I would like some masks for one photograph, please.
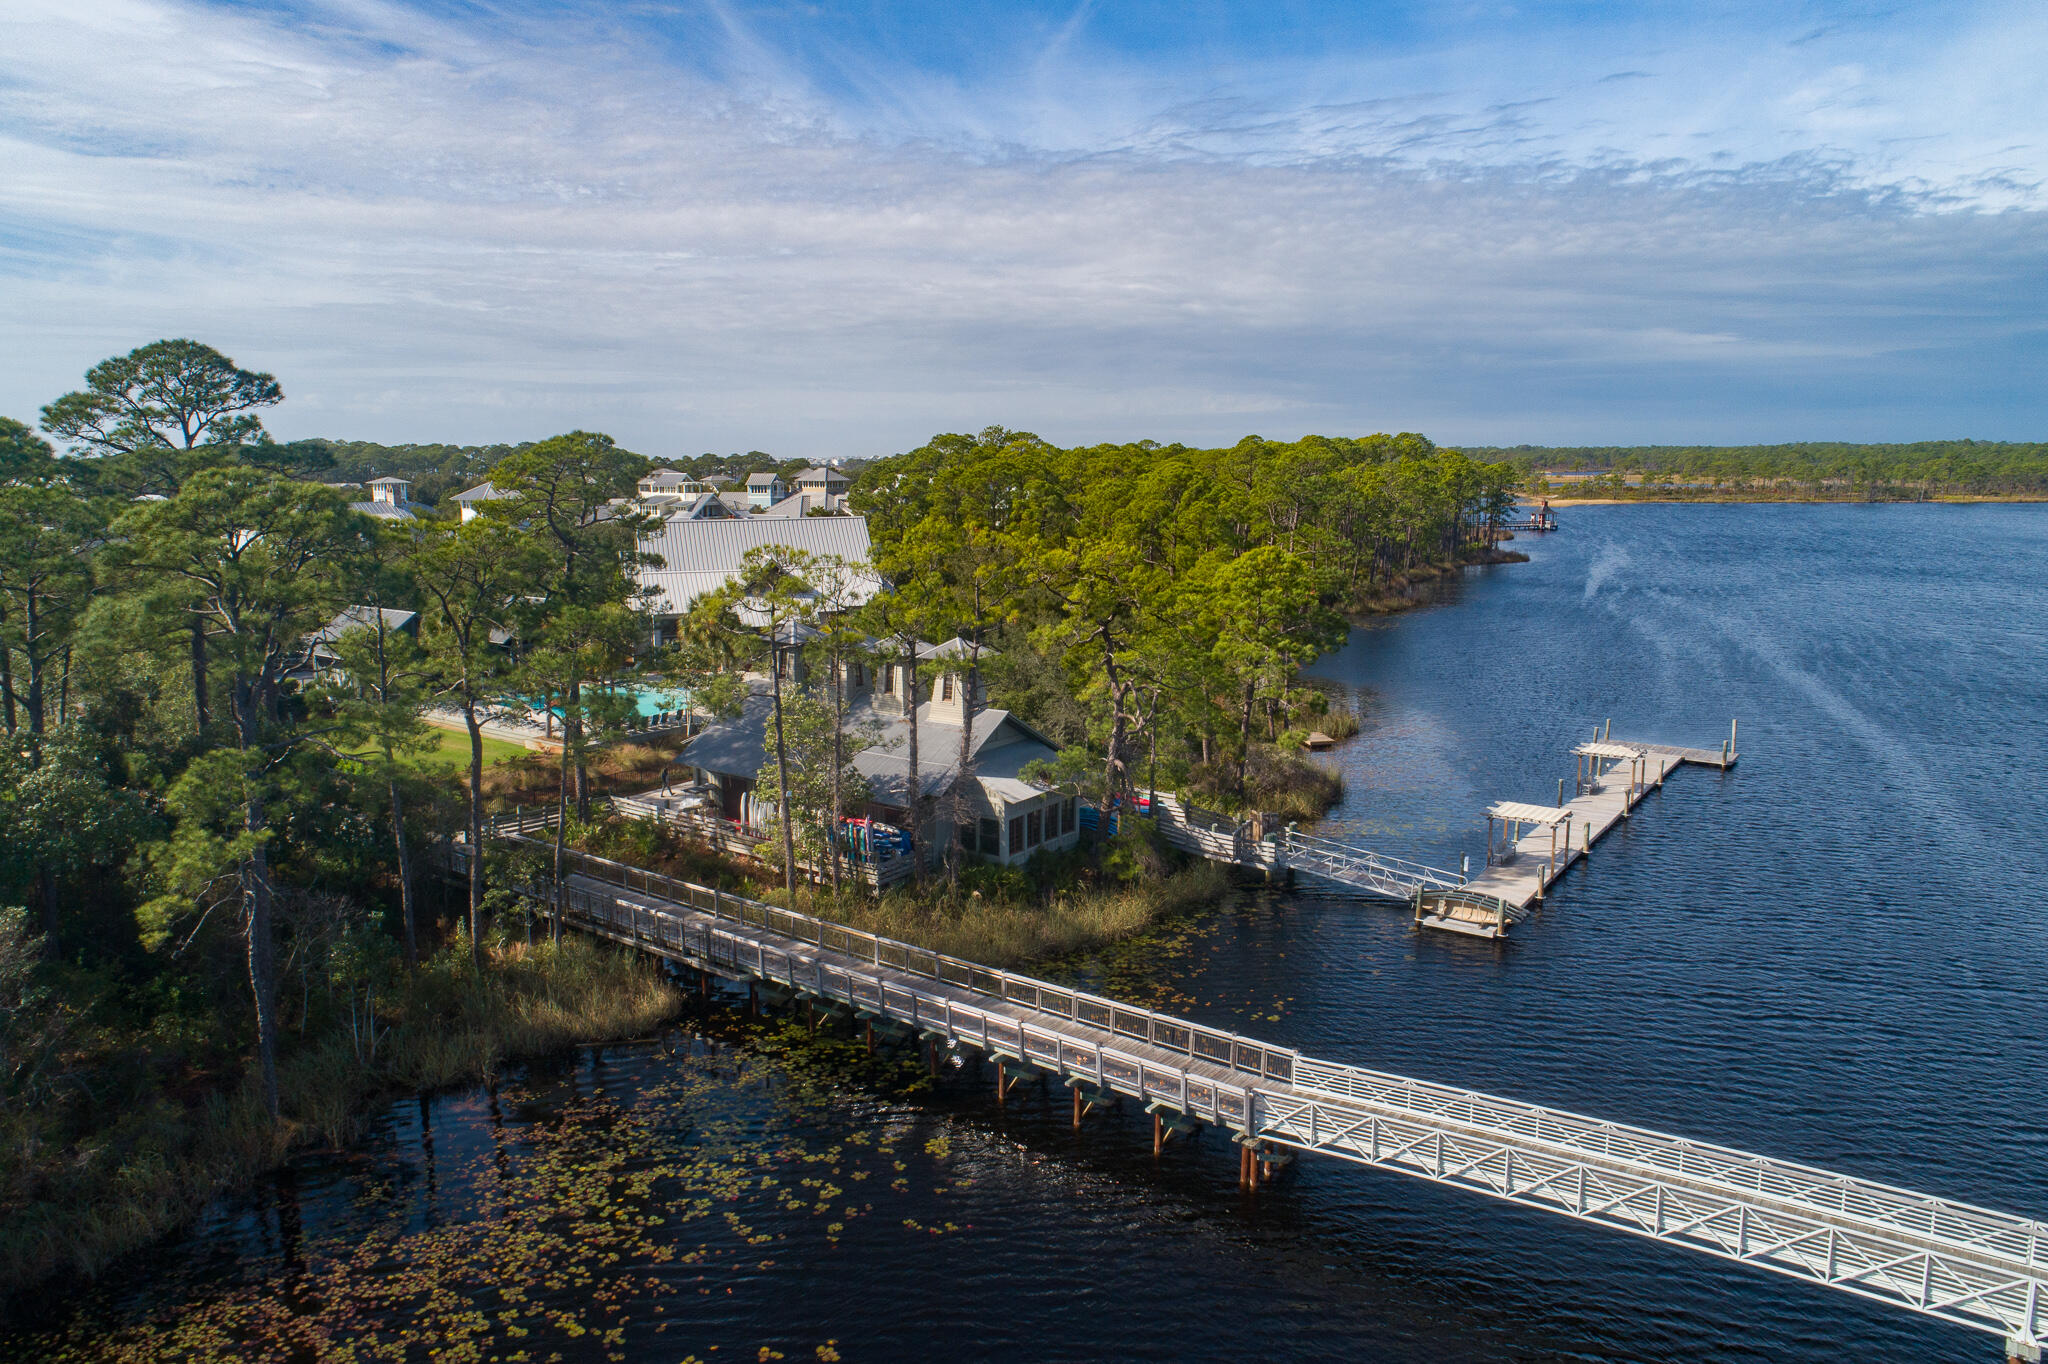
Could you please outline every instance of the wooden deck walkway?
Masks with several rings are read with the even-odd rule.
[[[1579,793],[1557,809],[1564,817],[1555,823],[1539,824],[1512,843],[1511,849],[1455,891],[1423,892],[1417,899],[1417,922],[1422,926],[1486,937],[1503,937],[1511,925],[1525,919],[1550,886],[1572,866],[1588,856],[1593,845],[1627,819],[1636,807],[1682,765],[1693,764],[1727,771],[1738,759],[1734,751],[1690,748],[1623,740],[1598,740],[1580,748],[1598,750],[1583,759]],[[1624,751],[1639,755],[1634,760],[1617,756]]]

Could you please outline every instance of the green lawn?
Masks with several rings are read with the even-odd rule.
[[[467,767],[470,756],[469,735],[460,731],[435,728],[431,732],[438,740],[437,746],[414,759],[423,767],[452,770],[461,770]],[[484,762],[487,766],[506,759],[521,757],[529,751],[522,745],[488,736],[482,738]]]

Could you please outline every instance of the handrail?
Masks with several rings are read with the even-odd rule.
[[[1424,887],[1447,890],[1459,888],[1464,881],[1456,874],[1405,859],[1381,854],[1300,832],[1291,826],[1284,831],[1282,847],[1290,854],[1300,853],[1325,859],[1333,863],[1363,865],[1392,880],[1407,882]]]
[[[1236,1034],[917,947],[857,929],[573,850],[566,854],[581,866],[609,873],[597,877],[686,907],[935,980],[983,997],[1026,1006],[1308,1092],[1483,1130],[1756,1196],[1773,1197],[1885,1226],[1902,1235],[2048,1268],[2048,1224],[1956,1201],[1664,1133],[1351,1065],[1322,1061]],[[1003,1028],[1029,1025],[1001,1017]]]
[[[656,896],[717,917],[770,930],[792,938],[861,957],[971,991],[1142,1040],[1155,1046],[1243,1073],[1290,1082],[1297,1052],[1118,1001],[983,965],[756,900],[727,893],[576,850],[565,850],[564,858],[595,878]]]
[[[578,868],[596,882],[642,889],[653,905],[575,885],[560,888],[576,917],[635,944],[649,942],[910,1022],[912,1026],[1242,1128],[1247,1137],[1404,1171],[1742,1261],[1985,1331],[2029,1349],[2042,1339],[2042,1310],[2048,1307],[2048,1223],[1691,1139],[1426,1081],[1301,1056],[1298,1052],[974,963],[585,853],[573,853]],[[1083,1025],[1079,1036],[890,978],[892,972],[925,977],[968,997],[998,1000]],[[1192,1067],[1161,1063],[1158,1051],[1211,1062],[1244,1078],[1225,1084]],[[775,938],[822,949],[811,958]],[[703,912],[710,922],[693,922],[672,909]],[[1150,1053],[1118,1045],[1118,1037],[1145,1043]],[[449,850],[459,860],[477,851],[458,844]]]
[[[1117,1044],[1113,1033],[1108,1041],[1077,1037],[889,979],[881,966],[869,973],[819,960],[808,961],[756,938],[708,924],[693,928],[676,915],[652,911],[654,933],[645,932],[639,910],[630,902],[569,886],[567,904],[578,923],[633,944],[699,952],[703,960],[745,970],[767,980],[782,980],[795,988],[895,1016],[922,1030],[935,1030],[995,1052],[1092,1079],[1098,1086],[1119,1088],[1174,1103],[1182,1110],[1241,1127],[1253,1121],[1254,1076],[1236,1085],[1195,1074],[1176,1060],[1165,1066],[1156,1058]]]
[[[1827,1210],[1885,1225],[1902,1235],[1939,1241],[1954,1248],[2002,1255],[2032,1266],[2048,1267],[2048,1224],[1981,1207],[1722,1146],[1425,1081],[1304,1057],[1297,1062],[1293,1087],[1523,1139],[1724,1188],[1732,1192],[1802,1201],[1809,1211]]]

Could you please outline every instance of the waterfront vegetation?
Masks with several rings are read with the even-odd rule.
[[[284,979],[279,1000],[290,1042],[277,1075],[284,1120],[272,1121],[244,1063],[239,1036],[217,1029],[218,1001],[159,987],[138,995],[117,977],[67,966],[46,974],[40,997],[23,1001],[39,1015],[13,1018],[6,1026],[11,1059],[27,1051],[53,1053],[60,1066],[38,1080],[46,1094],[13,1094],[0,1122],[0,1301],[51,1275],[91,1278],[126,1253],[179,1225],[217,1194],[268,1170],[296,1143],[334,1144],[350,1139],[360,1114],[380,1095],[494,1079],[508,1062],[583,1042],[642,1037],[675,1013],[681,998],[649,963],[619,948],[575,937],[532,945],[500,939],[488,944],[480,972],[460,935],[410,973],[402,969],[393,941],[355,943],[351,969]],[[0,919],[0,956],[34,950],[17,910]]]
[[[340,1142],[375,1095],[490,1076],[509,1058],[646,1030],[674,1004],[652,971],[613,951],[553,935],[506,886],[555,868],[495,846],[451,884],[436,852],[501,808],[552,804],[578,845],[760,893],[962,955],[1013,966],[1103,945],[1222,894],[1220,872],[1179,866],[1130,810],[1138,792],[1175,789],[1222,808],[1310,817],[1336,799],[1335,779],[1300,751],[1311,729],[1341,738],[1357,724],[1299,674],[1345,635],[1345,614],[1385,604],[1430,577],[1494,555],[1516,475],[1406,435],[1193,449],[1149,443],[1067,450],[997,427],[868,464],[855,490],[889,589],[858,609],[821,610],[852,566],[782,558],[748,564],[746,591],[823,634],[816,648],[893,662],[923,640],[963,639],[964,650],[916,670],[924,697],[950,673],[1051,737],[1061,756],[1034,776],[1126,814],[1121,836],[1005,869],[967,860],[941,829],[948,860],[877,900],[836,875],[797,877],[793,857],[732,863],[661,828],[605,818],[601,797],[658,785],[676,748],[631,741],[633,698],[610,685],[650,666],[685,682],[713,714],[731,708],[762,645],[715,593],[654,659],[636,591],[646,519],[629,500],[649,462],[588,431],[510,447],[434,447],[450,487],[486,474],[503,495],[468,522],[428,507],[401,519],[365,515],[334,482],[378,472],[378,451],[334,442],[273,443],[261,424],[283,387],[196,342],[167,340],[103,362],[31,426],[0,418],[0,908],[0,1294],[57,1271],[90,1275],[301,1142]],[[818,849],[859,797],[843,766],[860,739],[816,681],[789,689],[805,779],[789,783],[790,819]],[[504,696],[543,698],[558,714],[555,752],[531,752],[485,737],[481,724]],[[306,639],[353,606],[368,623],[326,643],[334,667],[309,669]],[[423,723],[429,707],[461,717],[455,733]]]

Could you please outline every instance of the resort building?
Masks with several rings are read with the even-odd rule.
[[[657,531],[641,538],[641,550],[661,557],[662,567],[638,569],[642,597],[653,618],[653,643],[656,648],[673,639],[676,623],[699,597],[719,589],[738,574],[748,551],[767,546],[782,546],[810,555],[833,555],[852,564],[866,564],[871,554],[866,518],[854,516],[771,518],[765,516],[690,518],[671,516]],[[863,600],[879,588],[879,581],[870,579],[862,594]]]

